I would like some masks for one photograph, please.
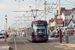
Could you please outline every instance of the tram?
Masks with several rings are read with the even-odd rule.
[[[47,25],[47,21],[37,20],[39,21],[32,21],[31,26],[32,27],[27,28],[26,31],[26,37],[29,39],[27,40],[34,41],[48,41],[48,34]]]

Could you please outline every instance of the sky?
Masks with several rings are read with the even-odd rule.
[[[5,15],[7,15],[7,18],[8,20],[7,20],[7,26],[9,28],[9,27],[16,27],[17,26],[17,27],[21,27],[21,22],[22,22],[22,27],[24,27],[24,21],[18,21],[16,22],[16,20],[24,20],[24,18],[14,18],[19,16],[23,16],[24,14],[25,16],[31,16],[31,12],[29,12],[27,13],[27,12],[14,12],[14,11],[19,11],[20,10],[20,11],[28,11],[28,10],[31,10],[31,8],[29,8],[30,5],[32,7],[32,9],[35,9],[35,0],[25,0],[23,1],[23,0],[17,0],[15,1],[15,0],[0,0],[0,29],[3,29],[4,30],[6,28],[6,23],[5,23]],[[58,3],[59,3],[57,2],[58,0],[46,0],[47,5],[46,5],[46,13],[47,15],[46,15],[46,19],[48,23],[49,19],[54,18],[54,14],[56,14],[58,8],[56,8]],[[60,7],[65,7],[66,9],[71,9],[75,7],[74,3],[75,3],[75,0],[60,0]],[[39,10],[44,10],[44,0],[37,0],[37,9],[39,9]],[[43,15],[44,15],[44,13],[40,13],[44,11],[38,11],[37,14],[38,17],[37,17],[37,20],[41,19],[41,20],[44,20],[44,16]],[[27,20],[28,18],[27,17],[25,17],[25,20]],[[52,6],[52,3],[56,4],[56,5],[54,5]],[[27,21],[25,23],[27,28]],[[29,20],[31,20],[31,17],[29,17]],[[32,17],[32,20],[34,20],[34,18]],[[35,12],[33,12],[35,16]],[[56,8],[56,9],[53,9],[53,8]],[[65,6],[64,4],[66,4]],[[50,14],[49,12],[51,12]],[[39,14],[41,14],[40,16]],[[19,2],[19,1],[21,1]],[[50,8],[50,9],[49,9]],[[38,15],[39,15],[39,16]],[[43,17],[42,17],[43,16]],[[16,24],[17,23],[17,24]]]

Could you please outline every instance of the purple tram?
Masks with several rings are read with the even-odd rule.
[[[48,41],[48,34],[47,25],[47,21],[37,20],[39,21],[32,21],[31,27],[30,27],[26,29],[26,37],[29,39],[27,40],[34,41]]]

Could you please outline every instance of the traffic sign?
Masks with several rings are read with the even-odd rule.
[[[63,26],[63,19],[62,18],[58,18],[57,21],[57,26]]]

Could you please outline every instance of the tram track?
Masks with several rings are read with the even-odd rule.
[[[66,48],[55,43],[45,42],[40,43],[42,42],[31,42],[21,37],[14,37],[13,40],[14,41],[12,49],[13,48],[15,50],[57,50],[55,49],[59,50],[72,50],[68,48],[66,49],[64,49]],[[12,42],[12,41],[11,40],[11,42]]]
[[[14,36],[14,50],[34,50],[29,46],[27,46],[29,45],[25,43],[21,38],[17,37],[15,38]],[[18,40],[17,41],[17,39],[18,39]]]
[[[30,49],[28,50],[33,50],[29,45],[25,43],[22,39],[18,37],[20,40],[21,41],[25,44],[23,45],[25,45]]]
[[[46,49],[44,50],[49,50],[51,49],[45,46],[40,45],[42,44],[38,44],[34,42],[35,43],[28,41],[26,41],[27,44],[27,42],[31,44],[27,45],[30,46],[34,49],[32,50],[39,50],[42,49],[40,50]],[[36,46],[43,47],[41,48],[40,49],[33,46],[32,45],[32,44]],[[20,39],[21,40],[24,42],[25,42],[24,40]]]

